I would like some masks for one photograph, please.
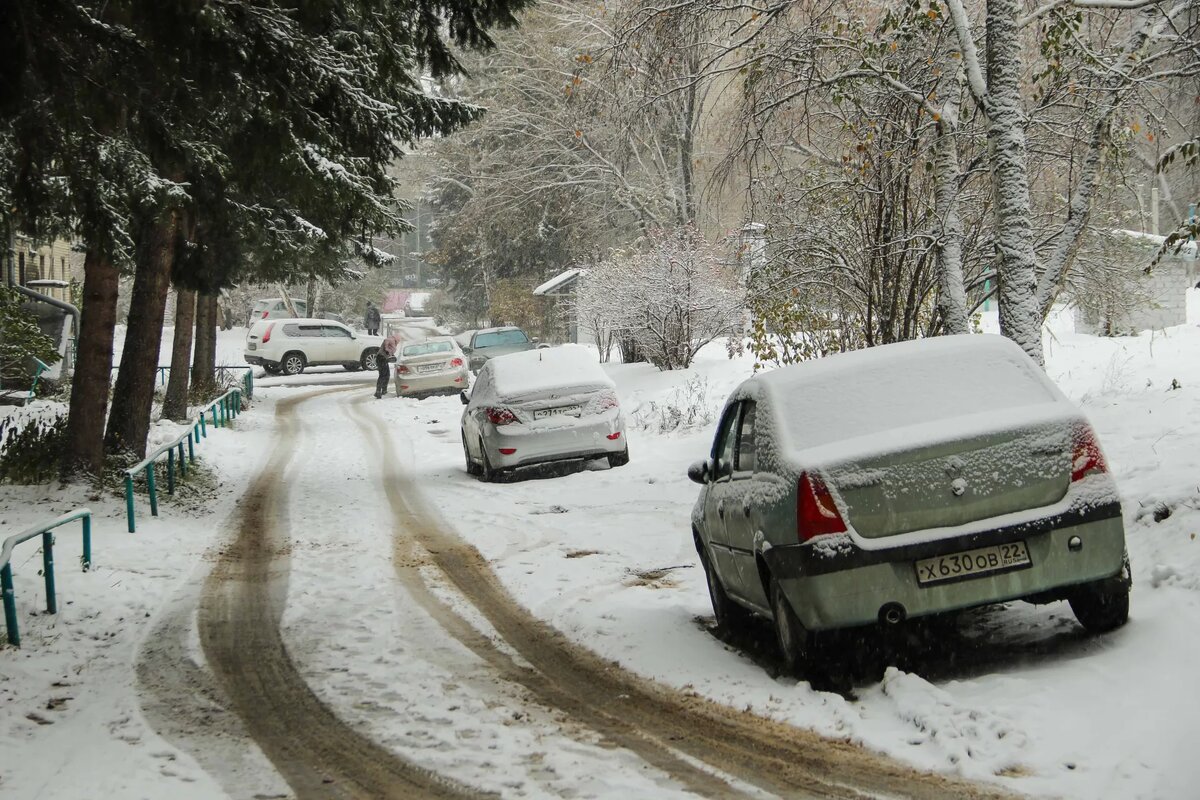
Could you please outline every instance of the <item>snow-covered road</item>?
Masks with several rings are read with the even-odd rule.
[[[24,648],[0,653],[0,797],[283,797],[294,791],[275,751],[254,745],[254,716],[231,700],[213,642],[201,601],[248,515],[239,500],[259,475],[280,481],[267,599],[284,653],[304,685],[341,724],[398,759],[506,797],[713,795],[785,791],[769,748],[806,741],[787,724],[883,753],[922,769],[991,782],[1003,790],[1059,797],[1192,798],[1200,766],[1189,754],[1200,730],[1200,686],[1191,675],[1200,659],[1200,422],[1200,329],[1180,328],[1135,338],[1102,340],[1062,332],[1048,341],[1048,372],[1092,416],[1123,494],[1135,581],[1131,624],[1106,638],[1083,635],[1065,606],[1006,605],[973,612],[929,651],[915,652],[847,697],[774,676],[769,648],[732,647],[710,635],[708,601],[685,521],[696,492],[683,470],[708,448],[709,415],[751,366],[713,348],[689,372],[662,374],[644,365],[611,365],[631,426],[632,463],[626,467],[540,472],[513,483],[481,485],[463,471],[456,398],[374,401],[367,386],[261,387],[254,406],[200,451],[222,473],[186,496],[165,502],[161,518],[140,517],[137,536],[124,535],[119,501],[51,487],[3,489],[3,519],[13,528],[86,501],[98,509],[95,572],[60,574],[60,615],[37,615],[36,550],[17,562]],[[582,691],[561,672],[528,644],[557,636],[563,641],[543,653],[592,653],[638,692],[652,679],[688,711],[716,708],[674,730],[633,714],[622,701]],[[718,725],[751,718],[743,750],[703,751]],[[929,784],[894,768],[872,764],[904,796],[922,796]],[[696,425],[662,432],[671,409],[697,412]],[[821,774],[844,774],[840,765],[815,767],[817,795],[829,795]],[[283,439],[290,443],[290,460],[263,471]],[[275,412],[283,403],[297,410],[286,436]],[[332,373],[289,379],[285,384],[361,377]]]

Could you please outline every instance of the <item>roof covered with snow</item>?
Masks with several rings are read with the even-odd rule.
[[[492,392],[499,398],[530,397],[560,389],[585,389],[614,388],[615,384],[601,368],[594,350],[583,346],[563,345],[558,347],[530,350],[497,357],[488,361],[485,369],[491,370]]]
[[[932,424],[946,431],[956,418],[977,417],[972,425],[978,428],[980,416],[1008,415],[1012,410],[1039,406],[1047,410],[1071,405],[1041,370],[1013,341],[997,335],[967,335],[938,337],[881,346],[827,357],[764,373],[745,382],[741,396],[765,395],[779,408],[787,438],[794,449],[808,449],[848,440],[881,437],[884,432]]]
[[[554,294],[564,289],[576,280],[585,271],[580,268],[574,268],[562,272],[536,287],[533,291],[533,295],[541,295]]]

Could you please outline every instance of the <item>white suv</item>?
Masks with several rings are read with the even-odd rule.
[[[348,371],[376,369],[376,355],[384,337],[357,334],[344,324],[324,319],[269,319],[256,321],[248,333],[244,358],[247,363],[262,366],[268,373],[294,375],[301,373],[308,366],[341,365]]]

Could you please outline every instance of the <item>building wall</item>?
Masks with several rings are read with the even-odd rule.
[[[11,268],[13,277],[20,285],[26,285],[31,281],[41,280],[82,281],[83,273],[83,254],[72,249],[72,243],[61,239],[48,243],[39,243],[18,234],[12,240],[5,259],[6,267]],[[59,300],[71,302],[70,289],[66,287],[33,287],[36,291]]]
[[[1148,275],[1142,275],[1137,280],[1137,291],[1145,299],[1113,321],[1113,328],[1120,333],[1135,333],[1145,330],[1154,330],[1186,324],[1188,320],[1187,292],[1200,281],[1200,259],[1186,255],[1165,256]],[[1077,308],[1076,317],[1076,328],[1079,332],[1097,334],[1102,332],[1103,321],[1092,314]]]

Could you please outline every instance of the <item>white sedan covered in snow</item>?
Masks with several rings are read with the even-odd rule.
[[[916,617],[1014,599],[1042,602],[1067,599],[1083,627],[1100,633],[1127,621],[1130,576],[1119,497],[1094,432],[1082,414],[1016,344],[999,336],[972,335],[900,343],[821,359],[757,375],[737,387],[725,406],[709,459],[692,465],[688,476],[704,485],[692,514],[693,532],[718,624],[734,628],[750,613],[772,620],[787,667],[800,671],[813,653],[815,632],[878,623],[889,626]]]
[[[514,468],[557,461],[606,458],[613,467],[629,463],[624,421],[614,384],[597,362],[595,353],[587,348],[569,345],[510,354],[489,359],[482,367],[469,394],[463,391],[462,440],[467,471],[487,482]]]

